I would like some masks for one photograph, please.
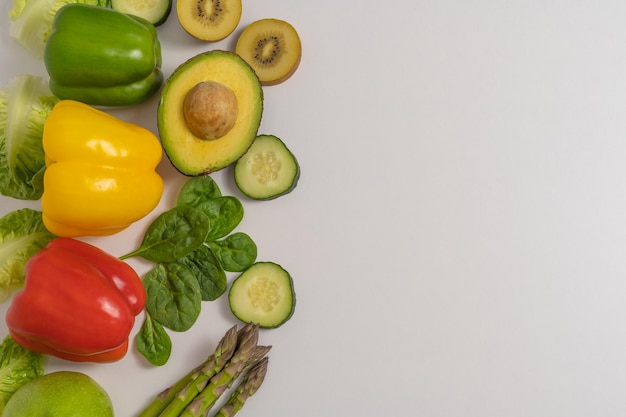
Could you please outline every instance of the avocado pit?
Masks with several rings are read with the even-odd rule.
[[[183,101],[183,113],[186,125],[193,135],[204,140],[215,140],[220,138],[227,134],[236,123],[238,112],[238,105],[237,98],[232,89],[223,84],[212,81],[201,81],[188,91]]]

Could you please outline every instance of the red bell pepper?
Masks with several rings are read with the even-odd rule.
[[[30,350],[77,362],[111,362],[121,359],[127,352],[129,335],[133,327],[136,315],[142,311],[145,304],[146,294],[140,278],[128,264],[90,244],[70,238],[57,238],[36,254],[26,263],[25,287],[14,296],[6,315],[6,321],[10,334],[17,343]]]

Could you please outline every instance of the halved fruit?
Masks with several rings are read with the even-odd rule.
[[[226,167],[239,159],[248,149],[255,140],[260,123],[263,109],[263,91],[257,76],[250,66],[238,55],[228,51],[212,50],[195,56],[179,66],[166,81],[162,91],[157,114],[158,130],[165,153],[175,168],[182,173],[189,176],[205,175]]]
[[[285,81],[296,71],[301,59],[301,43],[298,33],[290,23],[279,19],[268,18],[255,21],[246,27],[240,35],[237,41],[235,52],[250,64],[254,69],[263,85],[274,85]]]
[[[184,30],[192,36],[200,40],[211,42],[222,40],[232,33],[237,26],[240,20],[242,12],[242,0],[177,0],[176,8],[179,21]]]

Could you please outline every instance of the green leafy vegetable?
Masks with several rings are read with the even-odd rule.
[[[10,36],[20,43],[21,45],[36,57],[42,58],[46,42],[51,33],[53,20],[57,12],[62,6],[72,3],[79,3],[97,6],[106,6],[109,0],[13,0],[13,8],[9,11],[10,25]]]
[[[233,196],[222,196],[219,187],[210,176],[202,176],[198,177],[193,177],[184,184],[179,193],[177,201],[177,206],[190,206],[199,209],[210,218],[211,228],[206,238],[207,243],[208,242],[221,238],[229,234],[241,221],[244,214],[244,210],[240,200]]]
[[[4,411],[4,407],[12,395],[23,385],[27,382],[43,375],[43,355],[32,352],[18,345],[10,336],[6,336],[0,346],[0,415]]]
[[[43,192],[43,174],[45,170],[45,157],[42,144],[43,127],[48,116],[58,99],[52,95],[45,80],[37,76],[24,74],[12,78],[0,91],[0,194],[15,198],[29,200],[36,200],[40,198]]]
[[[172,345],[171,339],[161,324],[153,319],[149,313],[146,313],[143,324],[135,340],[137,350],[153,365],[158,366],[164,365],[170,357]]]
[[[185,257],[180,259],[178,262],[182,263],[190,269],[196,277],[200,285],[201,293],[201,297],[203,301],[213,301],[220,297],[227,290],[227,280],[225,272],[211,249],[207,245],[203,245]]]
[[[178,194],[177,205],[188,205],[194,207],[196,207],[205,201],[212,198],[221,197],[221,192],[218,186],[210,176],[199,176],[197,177],[193,177],[184,184]]]
[[[26,207],[9,213],[0,218],[0,301],[6,300],[12,290],[23,286],[25,275],[24,267],[29,258],[48,244],[55,236],[48,231],[43,224],[41,212]]]
[[[243,218],[244,212],[243,206],[239,199],[233,196],[224,196],[220,197],[208,199],[197,206],[203,213],[209,217],[211,225],[208,235],[206,237],[206,241],[209,242],[223,237],[227,235],[240,223]]]
[[[172,262],[185,256],[202,245],[210,229],[210,220],[203,212],[190,206],[177,206],[162,213],[150,224],[138,249],[119,258],[124,259],[136,256],[155,262]]]
[[[144,284],[147,295],[146,310],[155,320],[171,330],[182,332],[188,330],[194,324],[198,317],[201,309],[201,299],[199,282],[188,267],[178,262],[159,263],[155,268],[148,272],[144,278]]]
[[[222,195],[218,186],[210,176],[191,177],[180,189],[175,207],[157,217],[149,227],[139,248],[120,259],[139,256],[159,264],[144,277],[144,284],[147,293],[146,310],[148,314],[136,343],[137,349],[152,364],[164,364],[169,357],[163,353],[171,351],[171,341],[162,327],[177,331],[186,331],[193,325],[200,313],[202,301],[214,301],[224,294],[228,287],[226,271],[242,271],[255,262],[257,254],[256,245],[248,235],[239,232],[228,236],[242,220],[244,213],[243,204],[235,197]]]
[[[257,246],[250,236],[242,232],[238,232],[232,234],[221,240],[209,242],[209,245],[225,271],[234,272],[240,272],[245,270],[255,262],[257,257]]]

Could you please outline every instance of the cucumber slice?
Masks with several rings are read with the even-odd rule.
[[[140,17],[150,22],[155,26],[159,26],[165,22],[169,16],[172,8],[172,0],[110,0],[110,4],[111,8],[120,12]]]
[[[241,322],[258,324],[261,328],[275,328],[280,326],[290,319],[295,309],[295,293],[293,287],[293,282],[290,274],[278,264],[271,262],[257,262],[248,268],[233,281],[228,295],[230,310]]]
[[[300,167],[295,157],[282,140],[273,135],[258,135],[246,154],[235,163],[234,172],[235,182],[240,191],[251,198],[259,200],[267,200],[279,197],[290,192],[296,187],[300,174]]]

